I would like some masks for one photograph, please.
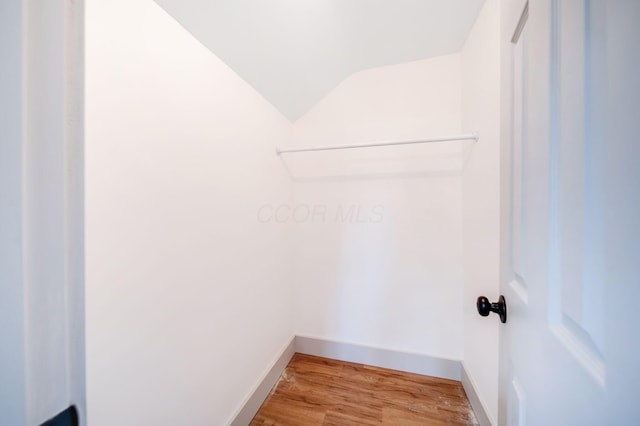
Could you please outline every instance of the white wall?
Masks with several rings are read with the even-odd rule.
[[[0,69],[0,135],[0,201],[0,247],[0,309],[0,392],[0,416],[8,425],[21,426],[26,425],[26,399],[27,385],[26,381],[24,289],[22,259],[23,240],[22,231],[22,195],[23,93],[22,41],[23,27],[22,21],[23,7],[21,0],[0,2],[0,49],[3,65]]]
[[[294,180],[293,217],[283,210],[280,219],[293,224],[295,235],[294,277],[297,332],[303,335],[457,359],[462,357],[462,273],[461,178],[463,141],[448,144],[375,148],[364,150],[285,154],[283,160]],[[294,146],[323,145],[458,134],[461,126],[460,56],[455,54],[427,60],[368,70],[351,76],[294,125]],[[341,209],[346,218],[338,218]]]
[[[463,177],[464,330],[464,365],[491,421],[496,424],[498,405],[498,362],[499,354],[498,335],[500,324],[496,315],[484,319],[478,315],[475,304],[477,297],[483,295],[495,302],[499,295],[499,246],[500,224],[499,220],[500,126],[500,0],[487,0],[462,50],[462,125],[464,131],[479,131],[481,141],[473,147],[468,158]]]
[[[54,3],[12,0],[3,2],[0,9],[2,59],[0,109],[2,141],[0,145],[0,206],[0,407],[2,425],[37,425],[54,416],[72,404],[78,407],[84,425],[84,374],[82,205],[82,53],[83,3],[69,1]]]
[[[225,65],[198,42],[151,0],[90,0],[87,5],[86,212],[87,278],[87,379],[88,413],[90,425],[220,425],[228,422],[293,334],[287,228],[257,221],[260,205],[287,201],[291,184],[273,149],[290,138],[291,124]]]

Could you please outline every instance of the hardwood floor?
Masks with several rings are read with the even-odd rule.
[[[250,426],[306,426],[405,425],[409,426],[426,425],[477,425],[473,412],[460,382],[424,376],[300,354],[295,354],[252,422]]]

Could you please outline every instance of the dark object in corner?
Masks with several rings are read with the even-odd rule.
[[[43,423],[41,426],[79,426],[79,418],[77,410],[75,406],[71,406],[53,418]]]

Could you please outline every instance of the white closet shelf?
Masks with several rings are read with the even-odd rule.
[[[455,141],[472,140],[476,143],[479,139],[478,133],[469,133],[467,134],[462,134],[431,138],[415,139],[392,141],[384,141],[368,143],[343,145],[338,145],[314,147],[306,147],[282,149],[276,146],[276,151],[277,155],[288,153],[320,151],[335,150],[350,149],[376,147],[429,143]]]

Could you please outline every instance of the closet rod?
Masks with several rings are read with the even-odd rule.
[[[450,136],[424,139],[415,139],[395,141],[387,141],[370,143],[343,145],[339,145],[316,147],[293,148],[289,149],[281,149],[276,146],[276,151],[277,155],[288,153],[305,152],[316,151],[335,150],[361,148],[386,146],[405,145],[427,143],[453,141],[472,140],[477,142],[480,136],[476,133],[469,133]]]

